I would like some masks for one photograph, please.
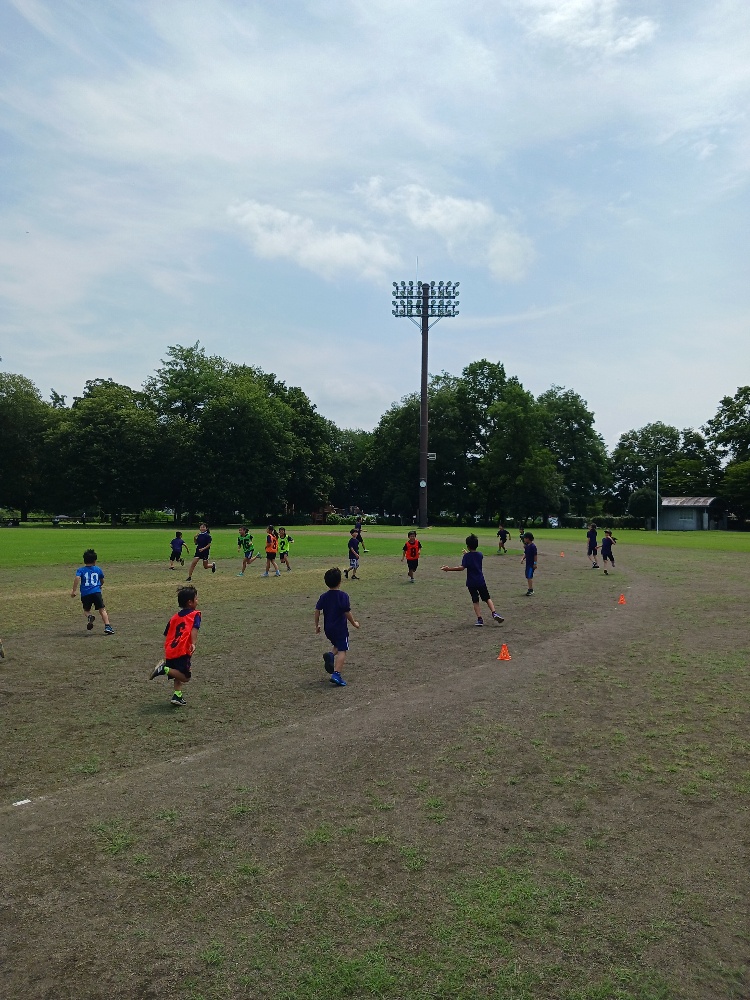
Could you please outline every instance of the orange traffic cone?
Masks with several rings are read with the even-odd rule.
[[[561,552],[560,555],[560,557],[564,557],[564,552]]]
[[[619,598],[618,603],[620,605],[624,605],[626,604],[626,600],[624,594],[621,594]]]
[[[499,654],[497,658],[499,660],[507,661],[511,660],[511,656],[509,652],[507,644],[503,643]]]

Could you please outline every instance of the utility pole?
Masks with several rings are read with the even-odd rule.
[[[392,314],[398,318],[408,318],[422,330],[421,368],[420,429],[419,462],[419,528],[427,528],[427,480],[429,432],[428,385],[428,332],[441,318],[458,316],[458,282],[416,282],[403,282],[393,282]]]

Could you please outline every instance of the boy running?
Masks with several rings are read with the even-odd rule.
[[[165,629],[164,659],[160,660],[150,675],[151,681],[159,676],[165,676],[173,680],[174,690],[170,703],[176,706],[186,706],[186,701],[182,692],[182,686],[191,680],[191,657],[194,652],[201,623],[201,613],[197,608],[197,589],[192,586],[183,586],[178,589],[177,595],[179,610],[170,620]]]
[[[417,533],[414,529],[408,532],[407,541],[403,547],[403,553],[401,561],[407,560],[408,574],[409,583],[415,583],[414,575],[418,568],[418,564],[421,548],[421,543],[417,538]]]
[[[189,574],[186,582],[192,582],[192,574],[199,561],[202,561],[204,569],[208,570],[210,568],[212,573],[216,573],[216,565],[214,561],[209,564],[210,550],[212,539],[208,527],[203,521],[199,526],[199,533],[194,536],[194,540],[196,547],[195,554],[189,570]]]
[[[243,559],[241,571],[237,575],[242,577],[246,568],[256,559],[259,558],[254,552],[253,536],[248,533],[248,528],[244,526],[239,528],[237,543],[238,545],[238,551],[243,554]]]
[[[346,682],[341,675],[349,645],[347,621],[359,630],[359,624],[352,615],[348,593],[340,590],[341,582],[341,571],[337,568],[330,568],[324,575],[324,581],[328,590],[321,595],[316,604],[314,616],[316,634],[320,634],[320,613],[324,614],[324,631],[333,648],[331,652],[323,654],[326,671],[331,674],[330,682],[338,686],[346,686]]]
[[[506,542],[510,534],[501,522],[498,532],[497,530],[498,544],[498,554],[507,554]]]
[[[356,531],[356,527],[350,530],[350,538],[348,544],[349,569],[344,571],[345,576],[348,580],[350,571],[352,573],[351,579],[362,579],[356,575],[359,567],[359,549],[360,539]]]
[[[595,523],[591,521],[587,535],[587,555],[590,560],[592,565],[591,569],[598,569],[599,567],[597,560],[598,549],[597,540],[597,527]]]
[[[288,555],[290,547],[294,540],[291,535],[287,535],[285,527],[280,527],[279,531],[278,546],[278,550],[280,562],[286,566],[287,571],[291,571],[291,565],[289,561]]]
[[[281,575],[276,563],[276,559],[278,548],[278,534],[273,525],[269,524],[267,530],[265,547],[266,563],[266,571],[260,576],[268,578],[271,568],[274,568],[276,578]]]
[[[359,542],[362,546],[362,551],[366,553],[367,551],[362,535],[362,519],[361,515],[357,515],[355,522],[355,528],[357,533],[357,537]]]
[[[479,627],[484,625],[481,613],[480,598],[486,603],[495,621],[500,625],[505,619],[497,613],[490,596],[482,570],[483,555],[478,550],[478,538],[472,533],[467,538],[461,566],[457,567],[442,566],[442,570],[446,572],[467,572],[466,584],[471,597],[476,617],[475,625]]]
[[[601,552],[604,571],[604,575],[608,575],[607,562],[610,561],[613,570],[615,565],[612,548],[617,541],[613,536],[611,530],[605,530],[601,546]]]
[[[188,550],[188,544],[184,541],[182,531],[176,531],[175,537],[170,541],[171,549],[169,570],[175,570],[174,562],[179,562],[180,566],[184,566],[184,560],[182,554],[183,549]]]
[[[102,594],[103,572],[96,564],[97,560],[97,553],[92,549],[88,549],[83,554],[84,565],[76,570],[71,593],[71,598],[75,598],[80,580],[80,591],[83,613],[87,619],[86,629],[90,631],[94,629],[95,615],[91,613],[92,606],[98,612],[104,625],[104,631],[106,635],[114,634],[114,630],[109,621]]]
[[[523,537],[524,549],[524,554],[521,561],[525,561],[525,577],[527,584],[527,591],[525,597],[533,596],[534,591],[533,584],[533,578],[534,572],[537,567],[537,548],[534,541],[534,535],[530,532],[525,532]]]

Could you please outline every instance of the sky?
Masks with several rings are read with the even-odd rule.
[[[498,361],[536,395],[557,384],[584,397],[608,446],[624,432],[655,420],[695,428],[715,414],[720,398],[750,382],[750,289],[747,242],[750,225],[750,4],[743,0],[352,0],[157,0],[0,0],[0,370],[25,374],[47,398],[52,389],[73,399],[88,379],[111,378],[138,388],[160,364],[169,345],[201,343],[209,353],[261,368],[304,390],[322,413],[341,427],[372,429],[389,405],[420,387],[420,332],[407,320],[390,315],[393,280],[460,280],[459,316],[441,320],[430,332],[430,372],[457,374],[475,359]]]

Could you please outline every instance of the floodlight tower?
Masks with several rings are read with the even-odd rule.
[[[393,282],[392,314],[397,318],[408,317],[416,326],[421,327],[422,343],[420,427],[419,476],[419,528],[427,528],[427,476],[428,454],[428,332],[442,317],[453,317],[458,315],[458,292],[459,282],[408,282]]]

